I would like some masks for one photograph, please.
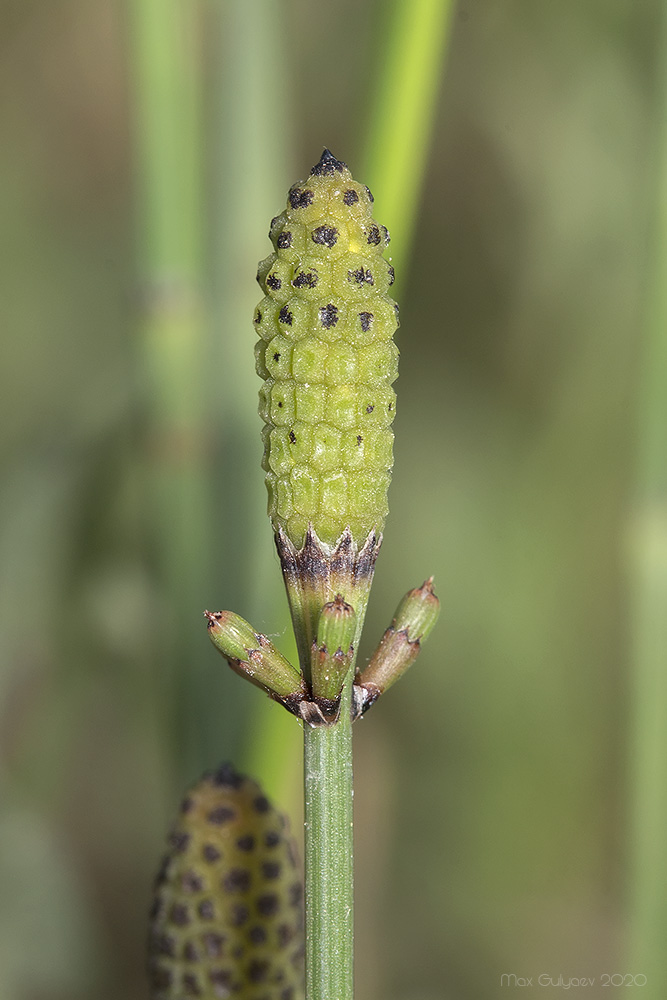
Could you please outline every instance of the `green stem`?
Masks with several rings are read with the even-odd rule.
[[[127,5],[134,109],[134,169],[137,233],[137,268],[143,308],[138,326],[146,445],[140,459],[151,512],[145,529],[158,571],[165,626],[158,655],[162,674],[168,676],[172,695],[170,731],[184,742],[189,720],[191,733],[198,733],[197,683],[193,684],[192,637],[199,625],[202,581],[208,576],[210,508],[207,444],[209,423],[202,388],[206,371],[206,345],[202,303],[204,231],[201,148],[201,111],[202,85],[199,46],[199,7],[182,0],[138,0]]]
[[[367,135],[363,168],[359,173],[372,188],[383,219],[392,234],[391,256],[400,280],[404,260],[408,260],[411,237],[414,230],[432,136],[439,88],[444,66],[454,7],[454,0],[395,0],[391,16],[388,20]]]
[[[353,781],[351,728],[350,714],[351,677],[342,698],[340,719],[335,725],[304,728],[306,955],[306,1000],[352,1000],[354,990],[353,977],[353,826],[352,803]]]
[[[221,607],[241,605],[250,621],[274,621],[279,632],[286,620],[279,578],[274,574],[275,552],[266,513],[266,491],[259,463],[262,450],[257,413],[259,384],[252,349],[252,315],[261,292],[252,278],[256,271],[258,248],[264,246],[262,257],[271,251],[266,224],[284,201],[286,187],[293,176],[288,73],[275,73],[275,52],[287,48],[284,18],[275,0],[213,0],[210,23],[220,44],[212,71],[211,102],[215,129],[211,149],[212,225],[211,273],[213,333],[211,337],[209,389],[216,406],[215,421],[220,430],[219,523],[235,526],[215,543],[220,566],[234,566],[234,574],[223,574],[215,592]],[[291,718],[266,699],[249,697],[239,712],[237,694],[230,700],[223,726],[238,733],[244,768],[256,777],[271,796],[284,804],[300,795],[300,769],[292,766],[301,753],[299,734]],[[267,94],[271,94],[271,114],[257,113],[265,104]],[[266,168],[270,151],[271,169]]]

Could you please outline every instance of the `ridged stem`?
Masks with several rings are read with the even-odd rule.
[[[306,956],[306,1000],[352,1000],[354,991],[353,972],[353,779],[350,703],[352,674],[343,694],[339,721],[333,725],[304,728]]]
[[[353,1000],[353,871],[351,698],[355,664],[353,655],[342,694],[338,720],[334,724],[304,725],[305,908],[306,916],[306,1000]],[[357,650],[381,539],[372,531],[361,546],[346,529],[334,550],[322,544],[310,527],[299,550],[280,528],[276,538],[304,676],[309,676],[313,640],[326,634],[318,629],[323,607],[339,596],[354,609],[356,626],[353,647]]]

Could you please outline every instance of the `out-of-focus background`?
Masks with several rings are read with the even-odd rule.
[[[604,975],[646,976],[628,984],[630,996],[654,997],[665,955],[632,949],[651,908],[650,840],[665,833],[642,749],[642,706],[657,702],[635,627],[645,621],[635,557],[636,499],[645,486],[641,436],[651,419],[642,359],[650,349],[650,261],[658,192],[655,149],[663,118],[658,84],[660,3],[625,0],[463,0],[442,14],[428,108],[404,194],[391,189],[387,161],[414,141],[395,134],[384,153],[371,140],[401,47],[394,44],[403,3],[295,0],[5,2],[0,9],[0,308],[3,348],[0,394],[2,474],[0,560],[0,1000],[146,999],[143,958],[151,885],[170,820],[186,784],[223,759],[258,775],[299,826],[299,725],[227,669],[206,638],[202,610],[232,607],[290,652],[286,607],[265,507],[251,325],[256,260],[268,253],[267,223],[327,145],[375,190],[377,218],[392,230],[401,312],[396,460],[388,520],[361,655],[368,656],[403,593],[433,573],[444,613],[414,670],[355,728],[358,994],[361,1000],[486,1000],[515,990],[500,976],[534,977],[523,995],[561,996],[558,978],[593,977],[586,998],[608,996]]]

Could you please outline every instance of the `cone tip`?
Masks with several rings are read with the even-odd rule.
[[[333,155],[329,149],[324,147],[320,160],[311,169],[310,174],[316,176],[321,176],[332,175],[336,172],[342,173],[348,166],[342,161],[340,161]]]

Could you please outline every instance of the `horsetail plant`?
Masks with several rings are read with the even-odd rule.
[[[371,190],[353,180],[347,167],[326,149],[306,180],[290,188],[286,210],[272,220],[269,235],[275,251],[259,264],[257,279],[265,295],[255,310],[257,372],[264,380],[260,395],[268,505],[285,583],[299,657],[299,668],[290,664],[265,636],[232,612],[205,613],[211,640],[233,668],[302,720],[304,733],[305,809],[305,1000],[353,1000],[353,958],[352,725],[413,662],[436,621],[439,605],[430,579],[406,595],[365,670],[356,668],[356,656],[387,511],[387,494],[393,461],[393,430],[398,353],[392,337],[398,325],[398,306],[387,294],[394,280],[393,268],[383,255],[390,233],[373,219]],[[152,946],[154,1000],[179,1000],[183,997],[225,998],[240,990],[248,1000],[295,1000],[303,995],[298,972],[297,924],[285,925],[282,902],[271,913],[258,910],[258,900],[293,867],[239,864],[238,845],[261,839],[261,829],[249,826],[263,811],[243,812],[235,801],[221,807],[233,833],[230,840],[210,845],[218,854],[213,880],[199,866],[209,840],[200,832],[201,810],[189,821],[187,809],[172,838],[170,858],[159,882]],[[183,900],[190,893],[221,892],[220,903],[211,897],[213,923],[204,922]],[[239,937],[229,908],[231,899],[258,922]],[[284,925],[290,927],[291,966],[288,973],[282,950]],[[221,937],[219,955],[207,951],[211,932]],[[237,839],[234,821],[240,811],[248,828]],[[251,956],[254,935],[264,948],[261,959]],[[201,795],[211,793],[211,779],[206,779]]]

